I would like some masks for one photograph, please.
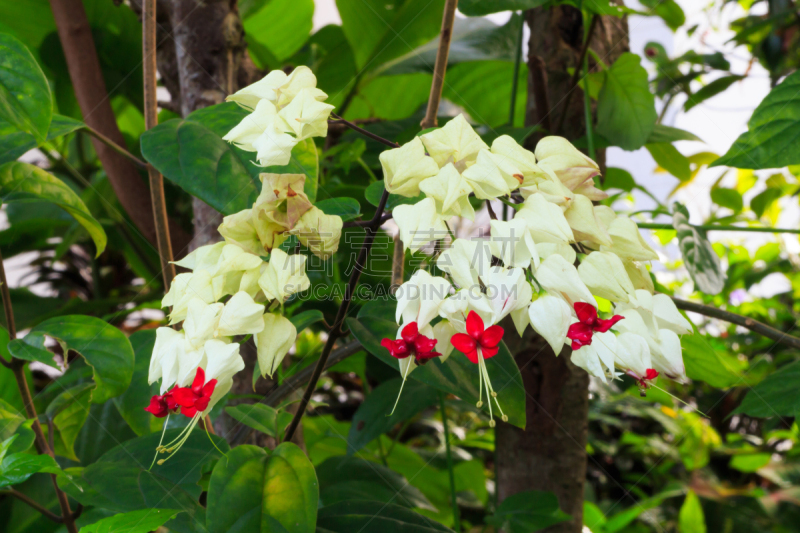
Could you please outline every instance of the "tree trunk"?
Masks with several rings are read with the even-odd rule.
[[[498,500],[526,490],[552,491],[558,498],[561,509],[572,516],[572,520],[545,529],[550,533],[580,533],[583,525],[583,496],[587,462],[586,447],[588,427],[588,373],[570,363],[571,350],[566,347],[558,357],[541,337],[529,333],[517,346],[509,343],[521,372],[526,392],[526,431],[500,422],[496,430]],[[578,64],[584,31],[580,11],[570,7],[556,7],[547,9],[537,8],[526,12],[526,19],[531,31],[529,43],[529,88],[526,125],[539,124],[545,129],[558,127],[563,112],[567,113],[562,130],[556,133],[573,141],[585,134],[584,103],[582,92],[578,88],[564,110],[565,97],[570,89],[570,68],[581,68]],[[608,65],[627,49],[627,21],[603,16],[599,21],[593,35],[591,47]],[[528,148],[533,149],[538,140],[553,132],[545,131],[528,139]],[[596,156],[602,170],[605,166],[605,152],[598,149]]]

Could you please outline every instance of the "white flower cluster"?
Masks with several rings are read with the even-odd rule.
[[[405,247],[415,250],[448,234],[446,223],[452,216],[475,218],[469,195],[486,200],[508,197],[517,189],[523,200],[511,221],[491,220],[491,238],[478,240],[457,239],[439,255],[436,264],[456,286],[452,290],[449,280],[418,271],[398,292],[397,323],[417,322],[420,334],[437,338],[436,349],[445,359],[453,349],[450,339],[455,332],[464,333],[467,314],[474,310],[488,327],[510,315],[520,336],[530,324],[558,354],[572,339],[572,361],[604,381],[616,377],[615,367],[635,377],[643,387],[658,373],[679,381],[686,379],[678,335],[693,331],[669,297],[656,294],[644,263],[658,258],[642,237],[635,222],[625,216],[618,216],[610,207],[592,204],[608,196],[594,187],[593,178],[599,174],[599,166],[561,137],[545,137],[531,154],[508,136],[497,137],[490,148],[460,115],[441,128],[425,134],[400,147],[381,154],[386,190],[409,198],[424,193],[426,197],[416,204],[396,207],[393,215]],[[599,318],[597,297],[613,302],[619,317]],[[400,360],[402,370],[414,362],[409,358]],[[437,315],[444,319],[430,326]]]
[[[308,67],[299,66],[288,75],[280,70],[273,70],[259,81],[226,98],[252,112],[222,138],[244,150],[257,153],[256,158],[261,166],[284,165],[289,163],[293,147],[299,142],[312,137],[325,137],[327,133],[327,120],[334,106],[322,102],[327,98],[327,94],[316,88],[316,78]]]

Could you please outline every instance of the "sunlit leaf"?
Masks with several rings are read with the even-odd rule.
[[[30,134],[36,139],[42,141],[46,139],[53,112],[53,102],[48,81],[32,54],[17,38],[5,33],[0,33],[0,118],[14,126],[20,131]]]
[[[689,224],[689,214],[684,206],[676,202],[674,206],[673,217],[673,226],[676,230],[680,249],[684,259],[685,265],[696,285],[696,289],[710,295],[719,294],[724,287],[726,276],[722,269],[719,258],[712,248],[710,243],[705,235]]]

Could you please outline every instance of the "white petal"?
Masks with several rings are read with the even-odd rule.
[[[572,308],[563,299],[545,294],[532,302],[528,310],[530,322],[533,329],[545,339],[551,347],[556,355],[560,354],[567,340],[567,335],[569,327],[573,321]]]

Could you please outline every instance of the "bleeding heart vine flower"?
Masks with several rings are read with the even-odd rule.
[[[570,326],[567,333],[567,338],[572,340],[571,346],[574,351],[592,343],[592,337],[594,332],[602,333],[606,332],[615,324],[625,317],[616,314],[609,319],[602,319],[598,317],[597,309],[589,303],[577,302],[574,305],[574,309],[579,321]]]
[[[433,358],[443,355],[434,351],[437,340],[420,333],[417,322],[410,322],[401,329],[399,338],[395,340],[387,338],[382,339],[381,346],[388,350],[391,356],[399,360],[403,376],[403,381],[391,414],[393,414],[399,401],[408,374],[418,365],[423,365]]]
[[[485,364],[485,360],[494,356],[499,352],[499,345],[502,340],[504,329],[498,325],[493,325],[486,329],[483,319],[474,311],[470,311],[466,320],[467,333],[457,333],[452,336],[451,343],[455,348],[465,354],[470,361],[479,366],[479,400],[476,407],[483,407],[482,396],[484,387],[486,391],[490,417],[490,426],[494,428],[495,422],[492,415],[491,401],[493,398],[501,414],[502,421],[507,421],[508,417],[504,414],[497,398],[497,394],[492,387]]]

